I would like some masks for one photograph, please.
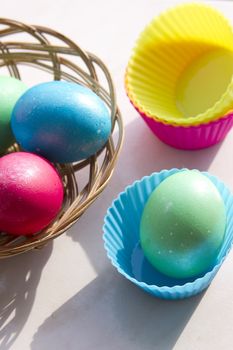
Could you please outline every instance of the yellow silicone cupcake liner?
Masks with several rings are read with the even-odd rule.
[[[207,5],[190,3],[176,6],[157,17],[149,24],[141,34],[134,49],[127,68],[126,77],[126,90],[131,101],[137,109],[148,116],[170,124],[179,125],[197,125],[215,120],[227,113],[233,105],[233,31],[228,21],[217,10]]]

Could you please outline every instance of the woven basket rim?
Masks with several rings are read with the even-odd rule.
[[[35,69],[40,69],[52,74],[54,80],[64,80],[76,82],[90,88],[101,98],[111,111],[112,131],[107,143],[96,155],[75,164],[54,164],[62,176],[65,192],[64,207],[54,222],[38,234],[31,236],[12,236],[4,233],[0,234],[0,259],[20,254],[35,248],[39,249],[49,241],[59,236],[73,225],[94,201],[107,185],[113,173],[123,143],[124,131],[122,117],[116,102],[116,95],[111,76],[105,64],[94,54],[83,50],[73,41],[57,31],[43,26],[31,25],[5,18],[0,18],[0,68],[7,67],[9,74],[17,79],[21,79],[20,69],[24,64]],[[88,168],[89,178],[84,188],[80,190],[76,175],[83,170]],[[33,41],[16,41],[13,36],[24,33],[32,37]],[[104,77],[106,88],[98,78],[98,69]],[[15,143],[7,152],[13,152],[21,150]],[[75,57],[82,61],[82,67],[71,59]],[[55,38],[56,44],[51,43]]]

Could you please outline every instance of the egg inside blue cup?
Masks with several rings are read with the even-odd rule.
[[[188,171],[179,172],[165,179],[151,194],[144,208],[140,225],[140,241],[144,254],[152,265],[161,272],[171,277],[180,278],[188,278],[199,275],[207,270],[215,261],[221,247],[224,238],[226,223],[225,205],[218,190],[207,177],[199,172],[187,170]]]
[[[103,228],[105,247],[108,256],[113,264],[119,272],[136,285],[152,295],[162,298],[169,299],[182,299],[199,293],[208,287],[216,274],[228,253],[231,247],[233,236],[233,197],[229,189],[217,178],[204,171],[203,173],[215,186],[219,192],[223,200],[226,211],[226,228],[223,242],[216,259],[212,265],[204,272],[198,276],[187,278],[177,278],[169,277],[161,273],[152,266],[145,257],[140,244],[140,224],[143,211],[148,200],[151,194],[160,183],[169,176],[188,169],[173,169],[171,170],[165,170],[146,177],[126,188],[112,204],[107,213],[105,219],[105,223]]]

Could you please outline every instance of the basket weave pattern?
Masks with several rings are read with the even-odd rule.
[[[112,125],[112,133],[105,147],[94,156],[74,164],[54,164],[62,176],[64,187],[64,201],[62,209],[54,222],[48,227],[39,233],[29,237],[16,237],[0,232],[0,258],[12,256],[36,248],[40,248],[50,240],[60,235],[73,225],[98,196],[105,187],[110,179],[123,141],[123,127],[121,115],[117,107],[114,87],[108,70],[101,60],[93,54],[83,50],[67,37],[51,29],[39,26],[31,26],[11,20],[0,18],[0,68],[7,67],[10,75],[21,80],[20,69],[23,65],[30,66],[32,71],[36,69],[43,70],[51,74],[51,79],[70,81],[81,84],[93,90],[104,101],[111,111]],[[7,152],[18,151],[20,147],[15,143]],[[29,40],[19,41],[20,36],[26,34]],[[78,178],[83,178],[80,184]]]

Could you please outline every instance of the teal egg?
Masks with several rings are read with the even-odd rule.
[[[34,86],[26,91],[17,102],[12,113],[11,126],[15,137],[17,141],[24,150],[43,156],[52,162],[67,163],[76,162],[90,157],[102,149],[108,140],[111,132],[111,118],[110,111],[105,103],[101,98],[88,88],[72,82],[58,81],[51,81]]]
[[[0,153],[3,153],[15,140],[12,132],[10,123],[11,119],[11,114],[14,107],[18,99],[27,89],[26,84],[19,80],[15,78],[8,76],[0,76]]]
[[[197,171],[184,171],[175,174],[164,180],[153,192],[146,203],[142,216],[140,226],[140,241],[144,254],[151,264],[160,272],[170,277],[179,278],[187,278],[196,276],[208,270],[215,261],[221,247],[224,238],[226,223],[226,216],[225,207],[222,198],[215,186],[208,178]]]

